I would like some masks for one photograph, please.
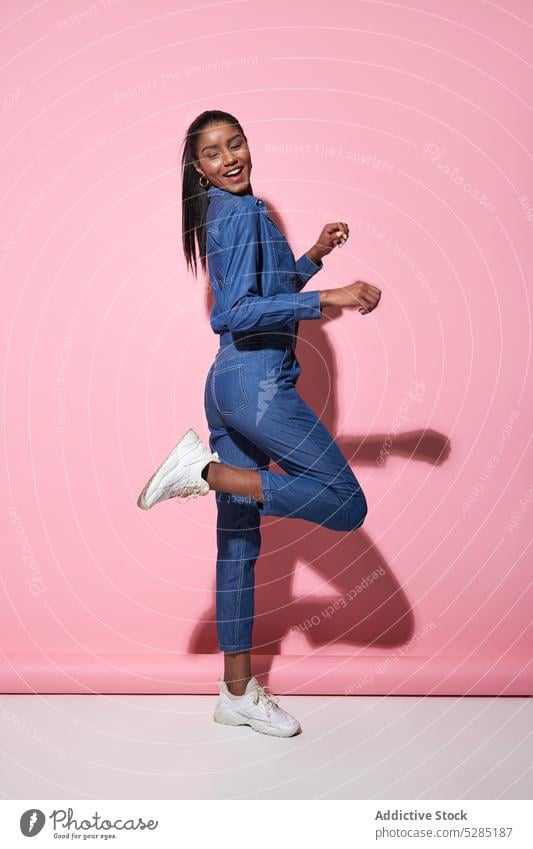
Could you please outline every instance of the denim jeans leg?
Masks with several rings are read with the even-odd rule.
[[[217,492],[217,553],[216,576],[216,616],[218,641],[220,650],[226,652],[246,651],[252,649],[252,638],[254,615],[254,571],[257,558],[259,554],[261,541],[259,524],[260,520],[259,512],[255,503],[240,496]]]
[[[254,616],[255,566],[261,545],[260,522],[261,518],[257,502],[250,497],[217,491],[215,495],[217,512],[216,615],[218,647],[223,652],[251,651]],[[220,458],[224,463],[241,468],[254,469],[268,464],[269,458],[241,434],[227,426],[216,407],[212,393],[210,372],[206,383],[205,407],[210,433],[209,443],[212,451],[217,451]]]
[[[213,364],[206,381],[205,408],[210,434],[210,448],[217,451],[223,462],[237,467],[258,470],[262,481],[263,501],[257,502],[250,497],[217,492],[217,566],[216,587],[217,631],[220,650],[230,652],[251,650],[254,610],[254,569],[261,545],[260,523],[262,514],[304,519],[333,530],[348,532],[361,527],[367,512],[367,503],[362,488],[331,434],[314,411],[300,396],[295,386],[300,366],[292,352],[249,353],[237,354],[233,351]],[[268,470],[269,459],[274,459],[286,474],[279,474]]]
[[[303,519],[336,531],[351,531],[361,527],[367,512],[366,498],[358,481],[332,435],[315,412],[298,393],[296,385],[301,367],[292,351],[266,352],[263,359],[244,355],[239,367],[239,386],[233,393],[221,383],[221,394],[224,403],[233,403],[232,412],[225,415],[226,423],[237,430],[268,457],[275,460],[286,474],[270,472],[266,466],[260,470],[263,492],[263,501],[257,503],[260,514]]]

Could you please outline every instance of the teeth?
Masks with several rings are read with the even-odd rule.
[[[242,166],[241,168],[234,169],[233,171],[227,173],[225,176],[230,176],[234,175],[238,173],[242,170]]]

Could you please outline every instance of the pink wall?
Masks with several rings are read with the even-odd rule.
[[[3,565],[1,583],[2,690],[215,692],[214,678],[222,671],[214,630],[215,501],[211,496],[189,503],[166,502],[147,514],[138,510],[135,498],[150,473],[189,426],[208,437],[203,408],[203,383],[218,344],[209,327],[210,302],[203,280],[187,275],[180,245],[179,160],[183,129],[205,108],[227,109],[242,120],[253,153],[253,190],[276,211],[297,256],[309,248],[327,221],[348,221],[351,240],[328,257],[310,290],[365,279],[383,289],[380,308],[367,318],[349,310],[333,321],[300,323],[301,391],[338,438],[367,494],[369,514],[363,530],[344,536],[301,521],[266,519],[256,581],[258,671],[274,670],[270,683],[294,692],[532,693],[531,614],[531,322],[530,307],[533,210],[529,65],[533,11],[527,0],[495,4],[415,0],[408,4],[340,0],[328,24],[321,4],[296,7],[284,2],[227,2],[199,8],[184,2],[9,2],[2,3],[2,174],[0,261],[4,286],[1,335],[3,374]]]

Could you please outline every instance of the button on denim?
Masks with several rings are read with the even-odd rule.
[[[307,520],[334,531],[349,532],[362,526],[368,509],[362,488],[333,437],[312,408],[299,395],[296,385],[302,368],[294,351],[300,318],[321,318],[319,292],[299,292],[310,277],[322,266],[305,257],[296,262],[286,239],[264,211],[264,202],[252,195],[235,195],[210,186],[207,225],[208,264],[215,300],[210,324],[220,336],[220,348],[208,372],[204,393],[204,406],[210,434],[209,445],[225,464],[258,471],[262,482],[263,501],[216,490],[217,515],[216,614],[218,645],[224,653],[251,650],[254,615],[254,570],[261,546],[260,519],[264,515]],[[268,471],[271,459],[275,461],[285,474]],[[216,248],[209,254],[215,243],[209,228],[216,232]]]

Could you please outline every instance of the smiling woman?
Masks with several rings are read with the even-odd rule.
[[[197,271],[197,250],[199,255],[203,271],[206,272],[206,238],[204,225],[208,199],[205,189],[209,186],[216,186],[237,195],[251,194],[251,179],[252,161],[247,139],[242,127],[236,118],[229,113],[218,110],[211,110],[200,114],[190,126],[186,135],[182,160],[183,180],[182,214],[183,224],[183,247],[188,268]]]
[[[146,484],[137,503],[143,510],[169,498],[190,499],[215,491],[217,509],[216,622],[219,649],[224,652],[224,678],[218,679],[220,697],[213,719],[228,725],[249,725],[256,731],[287,738],[301,731],[299,721],[285,711],[251,674],[252,631],[254,620],[254,569],[261,545],[260,522],[263,515],[306,520],[345,534],[362,527],[367,511],[365,494],[330,432],[296,389],[301,367],[295,353],[299,320],[322,320],[324,305],[372,310],[378,303],[380,291],[362,282],[337,289],[302,291],[307,282],[322,268],[322,258],[348,238],[348,225],[341,221],[327,224],[309,250],[296,259],[281,229],[269,217],[264,199],[254,196],[251,184],[252,162],[247,138],[239,122],[229,113],[212,111],[199,114],[186,133],[183,156],[183,244],[188,267],[196,271],[197,247],[204,272],[208,271],[215,302],[209,323],[220,340],[220,348],[210,368],[204,385],[204,408],[210,435],[208,447],[191,427]],[[283,470],[284,474],[269,470],[271,459]]]

